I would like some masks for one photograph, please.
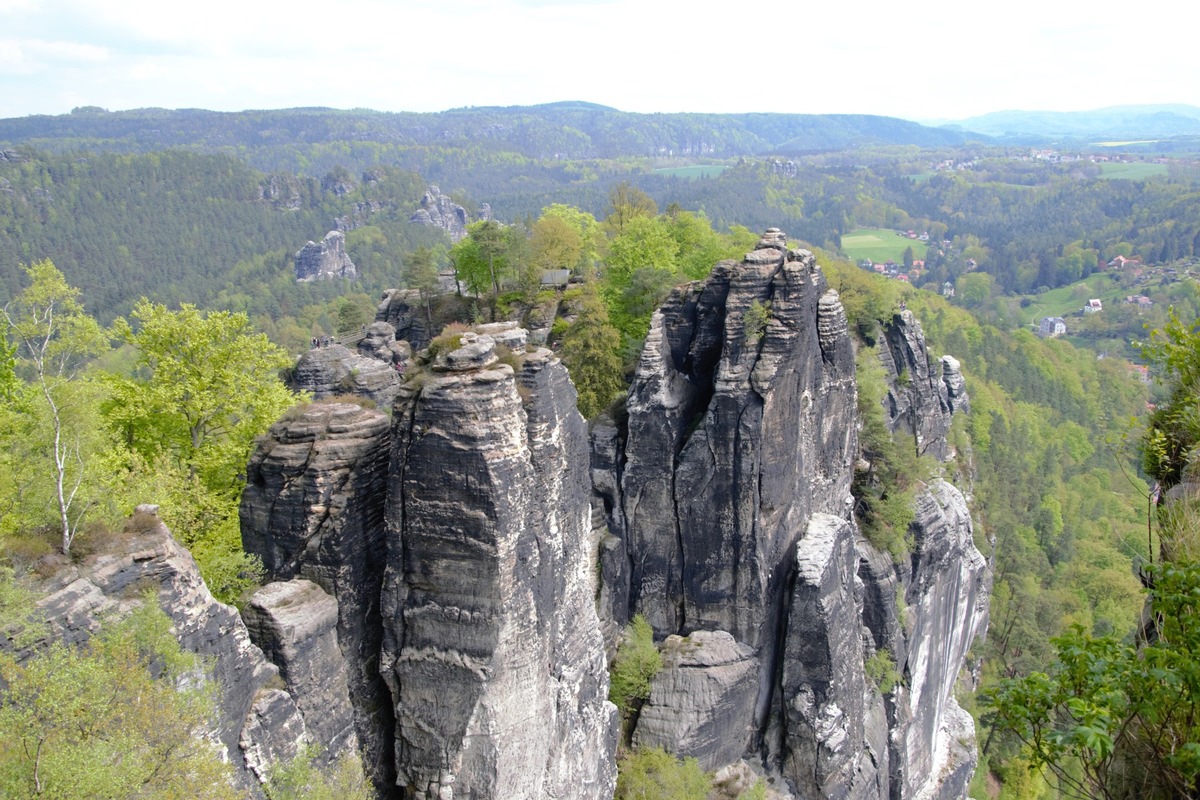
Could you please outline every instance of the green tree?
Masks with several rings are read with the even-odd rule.
[[[432,300],[437,295],[439,287],[438,271],[433,252],[429,247],[422,246],[415,249],[406,260],[404,270],[404,279],[407,286],[418,291],[426,314],[426,321],[428,328],[432,329]]]
[[[149,595],[128,619],[104,629],[86,646],[74,647],[58,642],[19,663],[12,653],[0,654],[0,796],[84,800],[91,798],[185,800],[198,797],[231,800],[239,796],[233,789],[230,771],[205,735],[213,709],[211,693],[182,678],[195,673],[201,666],[194,657],[182,651],[171,633],[171,622]]]
[[[363,773],[361,762],[356,754],[345,754],[324,770],[316,764],[316,748],[303,748],[292,760],[272,768],[265,789],[268,800],[371,800],[374,794]]]
[[[1003,682],[986,700],[996,715],[996,725],[1014,733],[1026,747],[1033,766],[1048,768],[1064,791],[1074,795],[1115,800],[1119,798],[1194,798],[1200,789],[1200,564],[1170,564],[1151,569],[1150,612],[1155,625],[1148,640],[1140,644],[1111,637],[1090,637],[1077,625],[1070,633],[1054,640],[1056,659],[1050,670]]]
[[[468,228],[468,235],[451,248],[450,257],[460,278],[465,281],[469,290],[477,296],[488,292],[490,298],[490,305],[494,314],[502,280],[508,271],[507,250],[507,238],[503,225],[493,220],[486,220],[471,224]]]
[[[203,312],[185,303],[177,312],[143,299],[135,305],[132,315],[137,327],[121,326],[125,339],[138,350],[138,378],[115,381],[116,396],[106,413],[131,447],[151,462],[164,455],[215,491],[236,493],[241,488],[237,478],[248,459],[254,439],[299,399],[280,381],[279,372],[293,363],[289,355],[252,329],[245,313]]]
[[[652,628],[643,615],[637,614],[626,629],[624,638],[613,661],[611,671],[610,698],[626,718],[649,697],[651,680],[661,669],[663,665],[661,656],[654,644]]]
[[[634,219],[653,218],[657,213],[657,205],[645,192],[626,181],[622,181],[610,189],[608,212],[604,222],[610,231],[618,235],[624,233],[628,224]]]
[[[584,247],[580,232],[562,217],[544,215],[533,224],[531,237],[532,261],[539,271],[562,269],[577,270]]]
[[[592,283],[583,289],[580,310],[575,321],[562,337],[562,359],[567,366],[578,394],[578,408],[585,418],[591,419],[608,406],[625,388],[621,356],[621,340],[619,332],[609,324],[607,309]]]
[[[32,375],[32,382],[50,423],[46,438],[51,459],[61,552],[68,555],[88,505],[76,504],[86,471],[89,453],[84,446],[86,428],[67,424],[72,412],[69,397],[74,390],[71,384],[88,362],[109,348],[108,336],[94,319],[85,313],[78,299],[79,290],[69,286],[61,272],[47,259],[25,269],[31,284],[3,308],[3,313],[12,345],[3,352],[5,363],[10,365],[13,352]],[[12,381],[6,378],[5,391],[11,391]]]
[[[711,788],[711,780],[694,757],[680,761],[660,748],[650,748],[629,754],[618,763],[618,778],[615,800],[705,800]]]
[[[911,268],[915,257],[913,249],[911,245],[910,245],[905,248],[902,257],[903,266],[907,269]]]

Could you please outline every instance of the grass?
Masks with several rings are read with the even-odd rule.
[[[898,264],[902,262],[904,252],[907,247],[912,246],[915,260],[924,260],[927,250],[926,243],[899,235],[894,230],[871,228],[859,228],[841,237],[842,250],[850,260],[855,261],[866,258],[878,263],[883,262],[890,258]]]
[[[1101,163],[1101,178],[1113,179],[1142,180],[1152,177],[1165,176],[1169,173],[1166,165],[1162,164],[1137,162],[1138,163]]]
[[[1107,273],[1096,273],[1074,283],[1034,296],[1032,304],[1019,310],[1024,323],[1038,322],[1044,317],[1062,317],[1079,312],[1088,299],[1100,298],[1106,308],[1132,292],[1109,278]]]
[[[680,177],[694,179],[716,177],[729,167],[722,165],[687,165],[689,166],[654,169],[654,173],[671,177]]]

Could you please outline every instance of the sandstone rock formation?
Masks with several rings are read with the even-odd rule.
[[[434,371],[407,385],[397,400],[388,514],[389,560],[383,598],[385,629],[382,669],[395,699],[398,781],[413,798],[611,797],[615,779],[616,710],[606,699],[608,682],[588,563],[589,513],[585,430],[565,368],[544,348],[522,356],[518,368],[495,361],[493,337],[478,334],[433,364]]]
[[[260,557],[270,579],[285,582],[297,577],[312,581],[337,601],[337,655],[344,660],[348,671],[347,683],[365,769],[377,786],[386,787],[393,783],[391,702],[377,668],[383,632],[378,603],[386,560],[383,514],[391,427],[386,414],[348,403],[311,404],[294,419],[277,423],[251,456],[241,510],[244,549]]]
[[[860,537],[852,516],[851,480],[858,447],[853,355],[845,314],[809,252],[788,250],[781,234],[772,229],[741,263],[719,263],[707,280],[678,289],[654,316],[622,420],[600,419],[592,431],[592,473],[604,585],[599,596],[610,630],[642,612],[671,649],[676,636],[721,635],[757,664],[752,702],[730,715],[727,686],[694,676],[681,691],[684,662],[676,660],[656,678],[632,739],[662,744],[678,754],[713,760],[713,742],[691,731],[721,728],[802,797],[960,797],[973,767],[974,749],[951,691],[971,642],[986,626],[987,569],[974,544],[961,493],[939,480],[921,495],[911,535],[917,548],[911,563],[895,563]],[[884,360],[892,382],[886,408],[892,429],[914,436],[922,451],[949,458],[950,414],[969,405],[958,363],[947,356],[935,375],[918,323],[904,311],[887,328]],[[863,664],[891,658],[902,681],[884,698]],[[727,749],[715,761],[734,760]]]
[[[49,623],[54,637],[73,644],[85,643],[104,621],[123,616],[141,602],[141,593],[150,588],[170,618],[182,648],[205,658],[205,678],[217,685],[217,715],[211,733],[236,771],[239,783],[255,797],[259,780],[270,766],[295,756],[300,746],[310,743],[331,751],[341,743],[336,736],[328,741],[313,733],[322,729],[325,709],[306,719],[275,665],[256,647],[235,608],[216,602],[203,583],[193,558],[147,510],[141,510],[136,521],[144,530],[109,552],[101,552],[60,570],[37,588],[45,595],[39,604]],[[279,682],[285,689],[270,687]]]
[[[423,305],[418,290],[390,290],[384,294],[377,310],[376,320],[391,325],[396,339],[409,341],[414,351],[427,347],[435,332],[430,330]]]
[[[345,249],[345,235],[340,230],[329,231],[320,243],[309,241],[295,255],[295,271],[297,281],[304,282],[342,278],[354,278],[357,274],[356,268]]]
[[[310,349],[300,356],[288,381],[292,389],[311,393],[314,399],[322,400],[343,395],[356,395],[370,399],[380,408],[389,408],[398,392],[402,379],[392,358],[394,352],[390,345],[386,348],[388,360],[360,355],[339,344]]]
[[[411,223],[435,227],[446,231],[456,242],[466,236],[468,224],[473,221],[466,209],[441,193],[438,186],[431,184],[421,199],[419,208],[410,218]],[[483,204],[476,215],[477,219],[484,220],[491,219],[491,205]]]
[[[566,370],[547,349],[526,352],[526,333],[509,322],[461,333],[461,347],[426,358],[400,390],[392,423],[385,414],[348,404],[314,404],[275,426],[252,457],[241,511],[245,549],[259,555],[273,580],[306,578],[337,599],[337,646],[349,667],[348,684],[359,745],[376,786],[385,796],[395,784],[405,798],[561,797],[588,800],[611,797],[615,780],[616,710],[608,700],[605,656],[594,604],[586,430]],[[315,603],[304,626],[311,640],[318,630]],[[371,352],[382,346],[391,325],[383,325]]]

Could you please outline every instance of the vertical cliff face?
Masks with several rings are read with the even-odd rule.
[[[604,514],[601,607],[617,625],[642,612],[660,637],[708,632],[731,639],[708,655],[680,654],[667,637],[668,667],[656,678],[633,738],[716,764],[740,746],[775,771],[800,797],[857,798],[959,796],[974,764],[971,725],[952,697],[967,648],[986,625],[987,567],[971,542],[970,519],[960,492],[938,479],[918,499],[912,562],[897,564],[861,538],[852,518],[851,468],[858,455],[853,349],[840,303],[808,252],[788,250],[779,232],[770,230],[742,263],[723,262],[706,281],[679,289],[655,314],[622,421],[602,420],[592,431],[595,508]],[[885,407],[891,429],[914,437],[920,451],[944,460],[954,452],[947,440],[952,415],[969,404],[956,360],[946,356],[935,370],[917,322],[903,311],[885,329],[884,363],[892,380]],[[753,664],[754,703],[731,715],[728,698],[737,695],[746,664]],[[891,662],[900,681],[884,697],[876,683]],[[722,729],[724,748],[713,748],[711,730]]]
[[[383,668],[395,704],[397,777],[407,796],[420,798],[609,797],[615,784],[616,709],[606,700],[608,683],[589,570],[589,514],[585,431],[565,369],[544,349],[525,355],[516,367],[496,362],[493,337],[466,335],[463,345],[401,394],[397,402],[387,518],[390,547],[383,595],[385,630]]]
[[[299,577],[317,584],[336,604],[336,655],[345,662],[357,736],[367,773],[378,787],[393,783],[391,704],[378,670],[382,633],[380,594],[388,549],[384,537],[384,506],[390,426],[387,414],[350,404],[335,403],[310,405],[291,418],[274,426],[251,457],[241,509],[243,543],[246,551],[259,556],[271,581],[290,581]],[[280,652],[269,635],[258,643],[269,652]],[[314,605],[310,614],[325,613],[324,609]],[[287,664],[275,661],[286,674]],[[278,605],[264,600],[262,606]]]
[[[738,640],[760,649],[774,641],[784,597],[787,561],[808,517],[815,511],[841,513],[849,496],[851,466],[856,448],[853,357],[839,301],[829,292],[811,254],[787,250],[779,237],[771,236],[741,264],[720,263],[708,280],[679,290],[654,317],[630,393],[618,497],[614,502],[613,530],[625,543],[630,569],[630,609],[644,614],[660,635],[699,629],[727,630]]]

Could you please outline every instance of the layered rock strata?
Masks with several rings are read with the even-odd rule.
[[[53,637],[71,644],[83,644],[106,623],[130,613],[149,589],[171,619],[174,632],[184,650],[202,656],[205,666],[204,678],[218,686],[216,712],[209,735],[223,749],[223,757],[235,768],[238,784],[258,798],[258,783],[270,766],[295,756],[299,747],[309,742],[323,747],[333,744],[311,736],[304,715],[288,692],[271,686],[279,681],[279,671],[253,642],[236,609],[216,602],[204,584],[196,564],[187,550],[177,543],[151,510],[140,510],[135,520],[142,532],[120,543],[120,551],[102,552],[60,570],[37,588],[44,596],[39,602]]]
[[[345,395],[355,395],[369,399],[380,408],[390,408],[403,380],[396,363],[392,358],[394,351],[390,344],[385,344],[385,360],[376,356],[373,350],[370,356],[357,354],[340,343],[308,350],[299,357],[289,380],[290,387],[297,391],[309,392],[317,401]],[[369,346],[378,350],[384,336],[381,330],[371,337]]]
[[[586,433],[566,371],[547,349],[520,355],[517,366],[498,362],[492,335],[464,335],[462,347],[439,358],[430,371],[405,386],[397,401],[388,504],[388,568],[383,594],[385,636],[381,666],[395,702],[398,781],[408,798],[610,798],[615,782],[616,710],[606,699],[608,683],[603,647],[595,614],[588,552],[589,522]]]
[[[357,738],[367,773],[380,788],[390,786],[394,779],[391,701],[378,669],[383,636],[380,597],[388,546],[384,538],[385,495],[390,444],[390,421],[384,413],[345,403],[311,404],[292,418],[276,424],[256,449],[249,464],[241,508],[242,537],[245,550],[260,557],[270,580],[287,582],[299,577],[316,584],[335,601],[337,655],[344,661]],[[321,628],[312,621],[310,632],[314,637]],[[329,611],[312,606],[311,614]]]

